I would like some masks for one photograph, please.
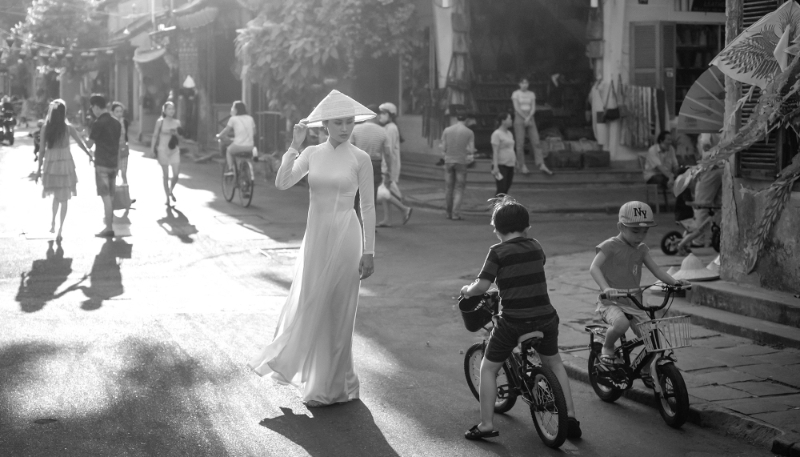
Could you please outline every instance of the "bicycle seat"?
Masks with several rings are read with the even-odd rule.
[[[544,336],[543,332],[539,331],[535,331],[533,332],[525,333],[518,338],[518,344],[521,344],[533,339],[541,340]]]

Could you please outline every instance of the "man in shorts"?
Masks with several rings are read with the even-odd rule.
[[[104,230],[95,235],[99,237],[108,238],[115,236],[112,225],[113,219],[113,201],[115,193],[115,182],[118,169],[119,151],[119,142],[122,128],[119,122],[108,112],[106,99],[102,95],[94,94],[90,97],[90,106],[96,120],[91,124],[90,136],[85,141],[88,148],[95,146],[94,157],[97,194],[101,197],[104,207]]]

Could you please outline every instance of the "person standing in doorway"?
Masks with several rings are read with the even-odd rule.
[[[465,125],[467,117],[465,113],[459,113],[455,124],[446,128],[443,132],[441,143],[444,156],[445,184],[446,218],[454,220],[463,220],[459,212],[466,183],[468,156],[474,154],[474,132]]]
[[[493,151],[492,162],[492,173],[496,181],[496,195],[507,194],[512,184],[517,160],[517,156],[514,149],[515,143],[514,137],[509,130],[513,123],[511,114],[507,113],[502,113],[497,117],[498,127],[491,135],[491,142]]]
[[[515,115],[513,123],[516,143],[517,168],[524,174],[528,174],[529,171],[525,163],[524,152],[525,138],[526,132],[531,143],[531,148],[534,155],[535,164],[540,171],[548,175],[553,175],[552,171],[545,165],[540,144],[540,139],[534,117],[536,106],[536,96],[534,92],[529,90],[529,82],[527,78],[522,78],[519,83],[519,89],[512,93],[512,102],[514,107]]]
[[[381,221],[377,223],[377,227],[391,227],[391,211],[390,204],[401,210],[404,216],[403,221],[403,226],[407,223],[411,216],[413,209],[403,204],[402,199],[402,194],[398,186],[401,165],[400,146],[401,140],[399,130],[395,122],[397,115],[397,108],[393,103],[387,102],[379,106],[380,113],[379,118],[379,123],[385,127],[389,141],[390,161],[384,160],[382,168],[383,175],[387,177],[387,184],[385,185],[389,190],[391,194],[390,198],[383,201],[384,217]]]
[[[90,106],[95,119],[91,126],[89,138],[84,141],[88,148],[95,146],[94,158],[97,193],[102,199],[104,208],[104,230],[95,235],[99,237],[114,237],[114,232],[112,227],[113,219],[113,200],[115,193],[115,185],[119,159],[119,144],[123,126],[108,112],[106,98],[99,94],[93,94],[90,98]]]
[[[175,118],[176,110],[174,105],[171,101],[167,101],[162,107],[162,112],[161,117],[157,120],[152,141],[152,148],[162,169],[163,185],[166,197],[166,206],[172,206],[170,201],[175,202],[174,189],[178,182],[180,170],[180,152],[178,147],[179,139],[179,130],[181,126],[180,121]],[[172,177],[170,181],[169,173],[170,167],[172,170]]]

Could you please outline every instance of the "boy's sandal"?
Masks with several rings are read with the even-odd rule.
[[[486,438],[491,438],[499,436],[499,431],[495,430],[489,431],[483,431],[479,430],[478,425],[475,425],[465,433],[465,438],[469,440],[480,440]]]
[[[600,355],[598,358],[599,363],[597,365],[598,369],[605,371],[611,371],[616,370],[617,366],[620,364],[615,357],[607,355]]]
[[[459,215],[455,215],[450,218],[453,220],[460,221],[464,219]]]

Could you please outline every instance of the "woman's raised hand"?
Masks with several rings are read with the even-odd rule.
[[[291,147],[299,151],[306,137],[308,129],[307,123],[303,121],[298,122],[300,123],[294,125],[293,132],[293,138]]]

